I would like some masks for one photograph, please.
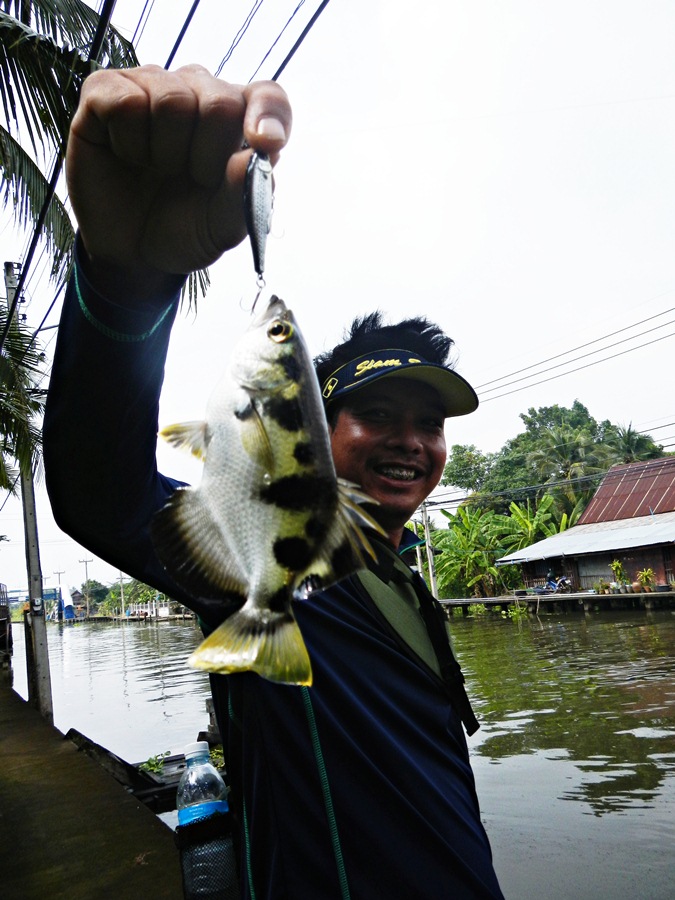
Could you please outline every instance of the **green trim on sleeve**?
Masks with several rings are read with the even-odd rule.
[[[138,334],[117,331],[107,326],[93,315],[86,305],[82,296],[80,289],[77,264],[74,268],[74,280],[76,293],[80,310],[89,323],[101,333],[105,336],[115,341],[128,343],[133,342],[142,342],[148,339],[156,332],[172,309],[173,304],[169,304],[166,308],[159,316],[151,328],[142,333]]]

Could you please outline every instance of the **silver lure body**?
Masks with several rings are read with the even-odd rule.
[[[244,206],[246,223],[252,250],[255,270],[259,279],[263,279],[265,264],[265,254],[267,237],[271,228],[271,221],[273,209],[273,188],[272,165],[267,154],[254,152],[248,162],[244,188]]]

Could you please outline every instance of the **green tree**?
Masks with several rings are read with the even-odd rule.
[[[526,429],[505,443],[499,452],[492,455],[486,475],[470,502],[508,514],[510,501],[521,503],[538,500],[548,492],[555,497],[558,509],[554,511],[559,520],[565,513],[569,522],[579,501],[588,502],[599,480],[598,476],[616,461],[616,454],[610,445],[616,438],[616,428],[607,420],[599,422],[593,418],[583,404],[576,399],[570,409],[556,405],[531,409],[520,415]],[[553,487],[553,482],[568,482],[560,487]],[[580,483],[577,478],[586,478]]]
[[[89,613],[90,615],[97,611],[108,595],[108,589],[105,584],[102,584],[94,578],[91,578],[87,581],[83,582],[80,590],[83,597],[89,597]]]
[[[492,454],[484,454],[474,445],[460,445],[456,444],[451,447],[441,481],[442,485],[451,485],[472,492],[480,491],[491,466]]]
[[[105,599],[101,607],[101,611],[111,615],[114,611],[121,611],[122,604],[121,599],[122,586],[123,586],[125,608],[140,605],[150,604],[158,598],[157,589],[133,578],[123,581],[123,585],[115,581],[106,592]]]
[[[620,425],[613,426],[607,437],[606,442],[610,452],[613,456],[612,463],[629,463],[659,458],[666,455],[662,447],[656,444],[650,435],[641,433],[632,428],[632,422],[627,426]]]
[[[574,430],[582,430],[587,432],[598,442],[603,442],[608,431],[612,426],[608,420],[598,423],[590,414],[588,410],[579,400],[575,400],[570,408],[562,407],[556,404],[549,407],[529,408],[527,413],[519,415],[526,427],[526,433],[535,440],[553,428],[560,426],[566,426]]]
[[[606,444],[596,442],[590,432],[583,427],[573,428],[567,425],[552,426],[540,434],[536,448],[528,454],[527,463],[539,480],[550,486],[547,490],[557,501],[562,511],[569,515],[580,500],[588,502],[596,489],[599,479],[591,477],[603,475],[611,463],[611,455]]]

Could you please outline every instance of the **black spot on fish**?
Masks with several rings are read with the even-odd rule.
[[[306,523],[305,530],[307,537],[316,542],[319,542],[323,540],[328,530],[328,522],[327,517],[312,516]]]
[[[313,463],[315,458],[314,448],[312,446],[309,442],[299,441],[296,445],[293,452],[293,455],[297,462],[302,465],[307,466]]]
[[[276,540],[273,545],[273,549],[275,557],[279,565],[292,571],[299,571],[305,569],[312,562],[313,553],[312,549],[305,539],[297,537],[281,538]]]
[[[282,587],[266,601],[271,612],[280,613],[287,611],[289,600],[289,593],[287,587]],[[290,622],[291,617],[290,613],[287,618]]]
[[[354,553],[348,540],[346,540],[335,550],[331,556],[331,562],[333,570],[337,576],[350,573],[354,567]]]
[[[280,361],[284,371],[288,378],[288,379],[298,383],[302,381],[304,377],[303,367],[295,355],[289,354],[288,356],[284,356]]]
[[[291,475],[277,480],[268,485],[261,488],[259,497],[263,501],[285,509],[298,511],[315,508],[323,508],[334,503],[337,489],[335,483],[331,479],[310,475]]]
[[[265,402],[264,411],[266,415],[277,423],[280,427],[289,432],[294,432],[299,431],[303,427],[302,414],[301,408],[297,400],[277,397],[272,397]]]

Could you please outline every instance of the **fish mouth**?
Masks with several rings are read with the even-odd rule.
[[[382,463],[374,466],[374,471],[378,474],[392,480],[403,482],[410,482],[414,481],[422,476],[421,471],[416,467],[402,464]]]

